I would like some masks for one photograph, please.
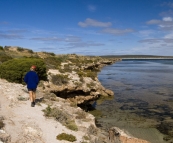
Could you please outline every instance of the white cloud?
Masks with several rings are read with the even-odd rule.
[[[26,32],[29,32],[27,30],[23,29],[13,29],[11,30],[4,30],[0,31],[0,39],[22,39],[25,37],[22,35],[20,35]]]
[[[138,42],[142,43],[153,44],[159,46],[157,45],[164,44],[169,44],[173,45],[173,38],[157,38],[159,39],[154,38],[152,39],[146,39],[138,41]]]
[[[164,16],[163,21],[172,21],[173,19],[170,17],[165,17]]]
[[[96,10],[96,6],[92,5],[88,5],[88,10],[91,12],[95,12]]]
[[[78,25],[82,27],[86,27],[90,26],[95,27],[108,27],[112,25],[112,23],[110,22],[102,22],[92,19],[88,18],[83,22],[79,22]]]
[[[173,30],[173,19],[170,17],[165,17],[161,20],[158,20],[154,19],[146,22],[146,24],[151,25],[156,25],[163,30]]]
[[[154,19],[152,20],[145,22],[150,25],[157,24],[159,24],[163,21]]]
[[[30,40],[43,41],[52,41],[56,42],[59,41],[63,41],[63,39],[62,38],[54,37],[38,37],[36,38],[31,38]]]
[[[145,37],[149,37],[151,35],[155,34],[155,31],[153,30],[142,30],[140,31],[139,32],[140,36]]]
[[[171,39],[173,39],[173,33],[170,33],[166,35],[165,34],[164,38]]]
[[[81,40],[81,38],[76,36],[66,36],[65,38],[55,37],[41,37],[31,38],[30,40],[42,41],[47,42],[71,42],[69,43],[76,42],[80,42]]]
[[[23,39],[23,36],[16,34],[1,34],[0,32],[0,39]]]
[[[104,29],[100,32],[102,33],[106,33],[116,35],[121,35],[134,32],[134,30],[132,29],[117,29],[111,28],[108,28]]]
[[[65,41],[66,42],[80,42],[81,40],[81,38],[76,36],[66,36]]]
[[[86,42],[82,42],[70,43],[68,44],[70,48],[77,48],[88,47],[98,46],[102,46],[106,45],[102,43],[97,43],[93,41],[88,41]]]

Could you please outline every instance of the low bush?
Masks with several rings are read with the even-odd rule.
[[[97,72],[96,72],[89,70],[85,70],[86,76],[92,78],[94,81],[95,79],[96,76],[97,78]]]
[[[6,79],[7,81],[12,82],[19,83],[23,83],[24,85],[24,81],[23,80],[25,75],[30,69],[31,65],[36,65],[36,71],[38,75],[40,80],[47,80],[46,68],[45,64],[42,59],[34,58],[18,58],[20,59],[15,59],[9,60],[1,64],[0,65],[0,78]]]
[[[4,50],[2,45],[1,47],[0,45],[0,50]]]
[[[53,117],[61,123],[64,124],[67,122],[68,118],[68,116],[62,111],[57,108],[53,107],[52,109],[49,104],[46,108],[46,109],[43,110],[45,116],[48,117]]]
[[[62,62],[66,62],[68,58],[68,56],[64,55],[63,56],[55,57],[57,56],[48,57],[44,59],[44,61],[46,64],[48,69],[52,68],[57,69],[55,68],[60,66]]]
[[[74,136],[70,134],[62,133],[58,135],[57,134],[57,138],[56,136],[57,140],[66,140],[72,142],[73,142],[77,140],[75,136]]]
[[[58,75],[51,75],[52,79],[53,80],[51,80],[53,84],[58,85],[67,84],[69,80],[68,75],[56,74]]]
[[[86,73],[83,71],[78,70],[77,73],[79,77],[86,77]]]
[[[86,136],[83,136],[84,141],[85,140],[89,140],[90,138],[89,137],[85,135]]]
[[[24,50],[25,49],[21,47],[17,47],[17,51],[23,52]]]
[[[93,82],[89,82],[91,83],[87,83],[87,87],[91,88],[95,86],[96,84]]]
[[[32,53],[30,54],[34,53],[33,50],[27,49],[29,53]]]
[[[13,58],[3,53],[0,53],[0,62],[4,63],[2,62],[4,62],[12,59]]]
[[[75,124],[74,120],[71,120],[71,116],[65,112],[62,111],[55,107],[52,108],[48,105],[46,109],[43,110],[45,116],[49,117],[53,117],[59,122],[65,126],[69,129],[74,130],[72,131],[77,131],[78,129],[76,124]]]
[[[78,131],[78,128],[74,120],[67,120],[66,125],[67,128],[74,131]]]
[[[87,134],[97,135],[97,127],[96,129],[94,125],[90,125],[87,131],[89,133]]]
[[[75,113],[77,114],[76,119],[86,119],[86,112],[82,111],[79,111]]]

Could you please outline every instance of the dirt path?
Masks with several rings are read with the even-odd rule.
[[[30,102],[29,100],[24,101],[20,100],[18,100],[19,96],[28,97],[28,93],[25,92],[25,87],[19,84],[15,84],[9,83],[3,80],[0,80],[0,115],[3,116],[5,125],[5,132],[11,136],[11,142],[9,143],[65,143],[68,141],[62,141],[56,140],[56,136],[59,134],[64,132],[68,134],[73,134],[77,139],[76,143],[79,143],[82,139],[82,135],[83,137],[84,133],[80,131],[75,132],[67,129],[67,128],[58,122],[53,119],[48,119],[43,115],[43,111],[41,111],[47,107],[47,105],[43,104],[34,106],[36,107],[31,107]]]

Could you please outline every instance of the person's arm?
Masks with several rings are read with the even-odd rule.
[[[27,85],[28,79],[28,74],[26,74],[24,78],[24,81]]]
[[[39,82],[39,78],[37,74],[36,75],[36,80],[37,86]]]

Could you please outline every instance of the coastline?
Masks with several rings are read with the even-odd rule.
[[[103,128],[109,128],[112,124],[109,122],[113,122],[115,126],[119,127],[119,128],[127,130],[136,137],[145,139],[149,138],[149,141],[152,141],[155,143],[160,143],[167,142],[162,139],[164,138],[165,140],[167,136],[156,129],[157,125],[159,125],[159,120],[155,120],[151,118],[152,116],[157,118],[158,113],[163,114],[164,117],[169,116],[167,113],[171,114],[171,110],[167,110],[166,109],[170,109],[169,108],[165,108],[166,111],[169,111],[165,113],[159,112],[156,109],[156,107],[162,108],[160,104],[165,104],[165,107],[168,100],[166,100],[166,97],[169,98],[169,93],[162,89],[165,87],[161,87],[160,91],[159,89],[152,87],[156,90],[150,90],[151,86],[149,83],[150,80],[146,80],[147,82],[150,86],[146,85],[146,87],[139,88],[141,87],[137,86],[132,85],[132,79],[130,82],[129,78],[125,82],[125,78],[128,76],[134,77],[132,73],[125,73],[121,72],[123,71],[127,72],[128,66],[132,68],[133,66],[129,65],[125,67],[127,65],[123,64],[123,70],[119,70],[119,75],[116,70],[113,68],[114,66],[111,67],[113,71],[111,74],[110,67],[106,67],[106,70],[110,71],[101,73],[104,75],[103,79],[98,79],[102,81],[105,87],[109,87],[109,89],[114,88],[115,97],[112,102],[108,100],[103,103],[102,107],[97,108],[98,110],[105,111],[105,113],[99,123],[99,124],[104,123],[105,124]],[[145,115],[145,118],[139,117],[136,115],[132,113],[136,111],[139,115]],[[154,68],[159,66],[159,63],[156,62],[154,67],[151,63],[150,65]],[[165,80],[166,81],[162,84],[168,84],[169,86],[169,81]],[[116,73],[116,78],[113,78],[113,74],[112,73]],[[146,102],[151,102],[151,105],[147,108],[148,103]],[[163,64],[163,66],[168,68],[168,65]],[[116,65],[119,69],[122,65]],[[153,141],[155,137],[156,137],[158,141]],[[139,67],[140,69],[142,62],[138,62],[140,63]],[[136,66],[137,68],[137,64],[133,63],[135,68]],[[168,102],[170,106],[172,102]],[[104,122],[105,120],[109,120],[108,122]],[[149,76],[152,81],[152,76]],[[137,110],[137,108],[139,108],[142,110]],[[167,119],[169,122],[169,118],[164,118]],[[123,82],[120,82],[122,78]],[[111,83],[108,86],[107,83]],[[164,111],[164,109],[162,110],[160,109],[158,110]],[[147,118],[147,114],[148,112],[148,120]],[[170,93],[170,98],[172,97]],[[111,116],[114,114],[116,116]],[[133,93],[136,92],[136,95]],[[134,74],[136,75],[136,71]],[[160,80],[163,78],[159,78]],[[158,93],[162,92],[162,94]],[[119,110],[119,108],[121,109],[123,110]],[[153,93],[150,92],[153,91]],[[150,73],[152,72],[147,72]],[[134,81],[136,80],[135,78]],[[149,89],[149,94],[148,92]],[[137,96],[140,95],[142,96]],[[115,109],[117,110],[112,110]],[[149,114],[151,113],[152,115]],[[153,136],[152,134],[153,131]]]
[[[79,117],[75,115],[79,113],[75,110],[80,110],[82,116],[89,113],[84,112],[80,107],[79,109],[77,105],[82,104],[86,104],[91,101],[96,100],[101,96],[104,97],[113,97],[114,93],[110,90],[105,88],[100,82],[97,77],[97,72],[105,66],[115,63],[118,59],[103,59],[99,57],[90,58],[92,57],[79,56],[75,54],[65,55],[53,56],[48,53],[36,53],[36,55],[42,58],[45,62],[47,67],[48,81],[40,81],[38,88],[40,96],[38,105],[38,109],[36,113],[38,118],[43,118],[41,119],[45,121],[46,118],[48,124],[53,121],[54,123],[54,119],[45,117],[41,110],[48,110],[46,106],[52,105],[51,109],[57,108],[69,113],[74,120],[79,129],[79,132],[73,132],[68,130],[64,126],[63,130],[67,131],[67,133],[71,132],[74,135],[82,134],[80,132],[83,131],[82,137],[85,133],[89,136],[92,136],[91,139],[96,140],[108,140],[108,134],[107,130],[103,131],[96,127],[95,124],[95,119],[93,115],[89,114],[89,122],[84,119],[78,119]],[[0,134],[0,140],[4,141],[5,139],[8,140],[14,139],[17,140],[19,139],[11,131],[17,128],[18,132],[22,132],[25,134],[22,129],[24,129],[28,132],[28,127],[33,131],[29,131],[32,135],[35,131],[35,133],[40,135],[42,140],[45,140],[42,138],[46,138],[44,134],[45,134],[44,127],[40,125],[39,120],[37,120],[33,117],[32,122],[38,126],[29,126],[29,122],[30,120],[23,122],[24,118],[28,118],[24,111],[22,111],[22,107],[24,110],[29,104],[27,91],[23,88],[26,88],[21,84],[10,83],[2,79],[2,86],[0,86],[3,89],[1,94],[5,96],[4,97],[1,102],[2,109],[8,108],[10,112],[4,112],[1,110],[2,115],[1,122],[5,122],[5,126],[3,127],[1,132],[6,132],[6,138],[4,138],[4,134]],[[141,140],[136,138],[130,136],[119,136],[125,140]],[[21,111],[23,117],[20,122],[21,123],[17,123],[20,119],[19,115]],[[83,140],[81,137],[78,137],[78,141],[76,143]],[[11,126],[12,122],[19,126]],[[124,135],[124,133],[119,128],[118,130]],[[50,130],[54,130],[52,126],[51,124]],[[53,62],[56,60],[60,61],[62,62]],[[35,112],[31,113],[34,117]],[[42,132],[36,132],[37,129]],[[91,130],[90,126],[94,126]],[[147,143],[147,142],[142,140],[140,141]],[[22,55],[21,51],[19,55]],[[17,90],[19,92],[13,92]],[[61,122],[57,124],[63,124]],[[22,125],[23,127],[19,130]],[[99,135],[100,139],[97,138]],[[71,110],[74,112],[69,112]],[[65,104],[66,106],[62,105]],[[33,140],[33,138],[30,139]]]

